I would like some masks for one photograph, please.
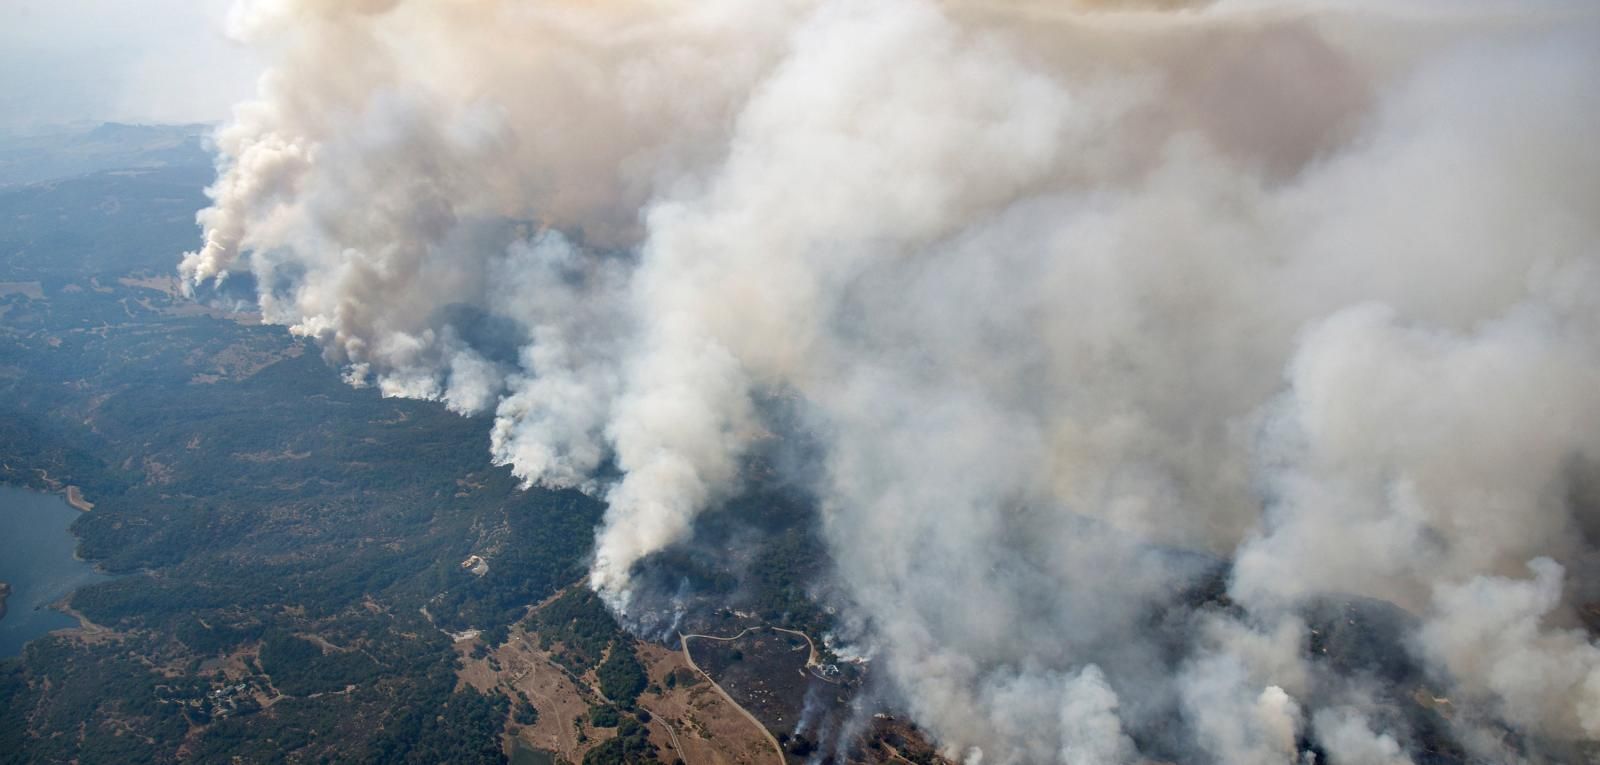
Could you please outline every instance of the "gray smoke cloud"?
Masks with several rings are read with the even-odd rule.
[[[1453,693],[1455,735],[1477,758],[1505,760],[1505,730],[1534,741],[1600,741],[1600,648],[1576,625],[1577,607],[1593,597],[1600,386],[1600,16],[1586,2],[945,2],[837,0],[569,3],[276,0],[240,4],[233,23],[277,62],[218,138],[222,161],[201,247],[180,266],[191,285],[251,272],[265,317],[318,340],[353,382],[494,416],[491,453],[528,483],[583,488],[607,499],[590,581],[617,610],[629,609],[633,565],[685,536],[697,514],[738,489],[740,461],[765,434],[755,400],[774,391],[800,402],[826,463],[814,487],[837,575],[902,702],[954,758],[976,763],[1303,762],[1309,740],[1334,763],[1408,763],[1415,736],[1395,699],[1310,657],[1306,606],[1327,593],[1392,602],[1416,619],[1404,638],[1434,688]],[[1228,607],[1192,611],[1183,599],[1226,559]],[[607,461],[621,478],[596,482]]]

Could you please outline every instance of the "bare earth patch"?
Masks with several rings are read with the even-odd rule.
[[[585,752],[615,735],[615,730],[589,725],[590,706],[604,703],[592,674],[579,679],[553,661],[550,653],[540,648],[537,636],[520,627],[513,628],[506,643],[480,659],[471,657],[478,640],[460,641],[456,647],[463,658],[457,681],[483,692],[500,691],[515,699],[521,691],[538,711],[538,720],[528,727],[507,720],[507,743],[517,740],[573,763],[581,762]],[[635,641],[635,648],[652,684],[639,698],[637,706],[651,715],[647,727],[664,763],[679,759],[690,765],[770,765],[776,758],[764,733],[689,667],[681,652],[651,643]]]
[[[678,756],[691,765],[731,765],[735,763],[771,763],[776,758],[764,735],[695,672],[689,668],[681,653],[650,643],[638,643],[638,653],[652,682],[663,690],[660,696],[647,692],[640,697],[640,705],[652,713],[652,739],[663,751],[665,760],[670,761],[669,749],[657,737],[675,735],[682,748]],[[668,675],[675,675],[674,688],[667,688]],[[665,724],[672,726],[671,734],[664,729]],[[660,720],[664,726],[656,725],[655,720]]]

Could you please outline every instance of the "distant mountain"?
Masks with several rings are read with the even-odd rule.
[[[207,125],[139,125],[105,123],[95,126],[78,126],[24,134],[0,134],[0,188],[73,177],[106,170],[187,167],[210,167],[211,159],[203,144],[211,128]]]

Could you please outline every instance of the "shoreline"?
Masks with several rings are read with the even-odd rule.
[[[94,507],[94,503],[87,501],[82,494],[80,488],[74,485],[69,485],[65,487],[65,501],[74,508],[82,512],[88,512],[92,511]]]
[[[32,468],[33,472],[37,473],[40,479],[45,485],[42,489],[38,489],[26,482],[14,484],[5,481],[6,485],[15,485],[21,488],[30,489],[63,495],[68,505],[81,512],[91,512],[96,504],[89,501],[84,497],[80,488],[75,485],[64,485],[58,480],[51,478],[46,470],[39,468]],[[0,463],[8,474],[16,471],[7,464]]]
[[[53,630],[50,634],[74,633],[86,636],[104,634],[113,631],[108,628],[93,622],[81,613],[73,609],[70,605],[72,594],[71,593],[48,605],[49,608],[73,618],[79,622],[79,626]]]
[[[3,620],[7,613],[7,600],[12,593],[12,589],[9,583],[0,581],[0,620]]]

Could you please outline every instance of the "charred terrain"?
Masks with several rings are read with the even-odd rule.
[[[573,762],[769,763],[776,757],[764,733],[710,684],[727,680],[727,693],[759,714],[796,715],[807,695],[790,635],[779,658],[752,647],[747,666],[692,669],[675,632],[659,628],[644,641],[624,630],[580,581],[602,507],[578,492],[524,489],[482,452],[488,423],[426,404],[350,388],[310,347],[218,296],[202,305],[180,296],[169,255],[189,238],[211,165],[193,129],[118,127],[76,138],[91,143],[113,137],[131,147],[84,149],[112,165],[84,175],[11,183],[0,194],[0,479],[50,492],[74,486],[93,507],[74,524],[82,555],[118,577],[77,592],[57,606],[77,616],[84,626],[31,642],[22,657],[0,660],[0,762],[503,762],[523,747]],[[821,569],[816,544],[793,520],[773,545],[746,544],[750,557],[702,565],[721,582],[703,588],[703,601],[752,609],[745,622],[817,630],[827,625],[804,586]],[[701,631],[732,626],[708,609],[683,623]],[[797,695],[775,707],[760,705],[760,682]],[[870,762],[880,737],[863,728],[859,761]],[[774,720],[772,730],[796,753],[791,727]],[[786,512],[794,508],[770,497],[745,501]]]
[[[0,318],[0,478],[48,491],[75,486],[94,507],[73,526],[83,555],[119,577],[76,592],[63,604],[84,626],[33,642],[22,657],[0,661],[0,762],[499,762],[506,761],[746,763],[929,763],[943,760],[866,662],[833,649],[852,629],[836,616],[847,601],[830,583],[831,561],[817,533],[816,503],[793,478],[813,469],[814,451],[798,433],[792,403],[777,397],[763,406],[771,434],[745,463],[745,491],[697,519],[693,533],[638,565],[636,603],[623,626],[582,582],[601,505],[579,492],[526,489],[482,453],[487,422],[345,385],[315,350],[217,295],[200,305],[181,296],[166,257],[187,238],[210,165],[194,145],[189,153],[124,168],[0,188]],[[1420,763],[1468,762],[1450,735],[1451,701],[1437,693],[1403,646],[1412,616],[1380,600],[1328,597],[1308,607],[1306,656],[1339,678],[1367,678],[1398,711]],[[1196,614],[1231,612],[1225,563],[1185,552],[1197,575],[1144,618],[1150,635],[1168,635],[1166,660],[1176,667],[1189,653]],[[1186,761],[1159,726],[1132,732],[1152,760]],[[122,139],[147,130],[168,146],[171,130],[121,128]]]
[[[52,606],[80,621],[0,661],[0,763],[289,762],[1097,765],[1556,765],[1600,761],[1600,150],[1600,6],[1580,0],[1192,0],[787,0],[611,1],[239,0],[229,30],[262,59],[257,91],[216,128],[116,126],[0,140],[0,481],[64,494],[81,557],[105,573]]]

